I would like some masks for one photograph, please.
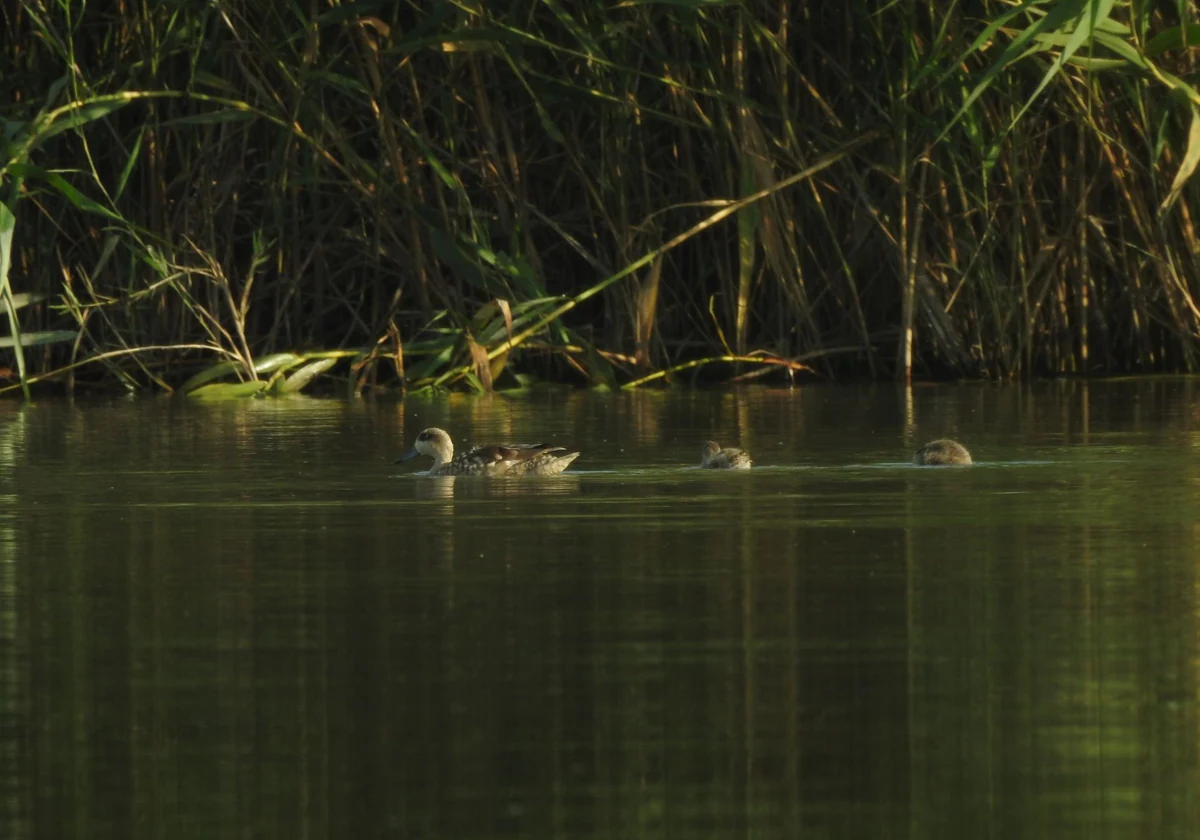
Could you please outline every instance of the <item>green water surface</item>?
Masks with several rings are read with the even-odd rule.
[[[261,401],[214,405],[162,400],[0,403],[0,838],[941,838],[1195,837],[1200,823],[1197,657],[1200,470],[1200,380],[917,387],[872,386],[602,394],[567,390],[519,396],[411,398],[403,402]],[[458,441],[551,441],[584,451],[566,475],[545,480],[428,479],[418,463],[391,464],[428,425],[444,426]],[[916,468],[906,462],[915,445],[948,434],[968,444],[978,463],[967,469]],[[757,466],[745,474],[695,470],[702,441],[750,448]]]

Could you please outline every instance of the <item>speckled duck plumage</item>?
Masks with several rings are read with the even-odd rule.
[[[950,439],[939,439],[928,443],[916,451],[914,458],[914,463],[925,466],[970,465],[973,461],[968,451],[962,444]]]
[[[752,462],[749,453],[739,448],[721,448],[718,443],[710,440],[705,442],[702,448],[702,455],[700,467],[704,469],[750,469]]]
[[[455,457],[452,439],[445,431],[438,428],[428,428],[420,433],[411,451],[397,460],[397,464],[420,456],[432,456],[434,463],[426,474],[434,476],[480,475],[487,476],[556,475],[562,472],[579,456],[580,452],[567,452],[565,448],[548,444],[490,444],[477,446]]]

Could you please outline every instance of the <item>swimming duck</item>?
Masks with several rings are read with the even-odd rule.
[[[396,464],[424,455],[432,457],[434,462],[427,474],[433,476],[476,475],[494,476],[557,475],[579,456],[580,452],[566,452],[565,448],[546,444],[492,444],[477,446],[455,457],[452,439],[443,429],[429,427],[419,434],[411,451],[396,460]]]
[[[748,452],[737,448],[730,448],[722,449],[718,443],[710,440],[705,442],[702,448],[702,457],[700,467],[704,469],[750,469],[752,464],[751,458]]]
[[[958,442],[948,439],[938,439],[926,444],[915,453],[914,462],[918,465],[940,466],[945,465],[972,465],[972,459],[967,449]]]

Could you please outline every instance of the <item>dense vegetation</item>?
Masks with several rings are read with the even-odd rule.
[[[269,2],[20,0],[0,7],[8,44],[0,57],[3,116],[0,158],[0,279],[15,377],[159,387],[193,389],[222,376],[244,379],[243,392],[297,388],[330,366],[353,387],[459,385],[487,389],[532,375],[613,385],[692,375],[959,376],[1195,369],[1200,361],[1200,269],[1191,174],[1200,160],[1200,96],[1195,85],[1200,29],[1188,0],[975,0],[663,2]]]

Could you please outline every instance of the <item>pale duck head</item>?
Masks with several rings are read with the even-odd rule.
[[[433,427],[423,430],[418,436],[411,451],[397,459],[397,463],[410,460],[423,455],[432,457],[434,461],[433,470],[452,460],[454,448],[449,434],[440,428]]]

